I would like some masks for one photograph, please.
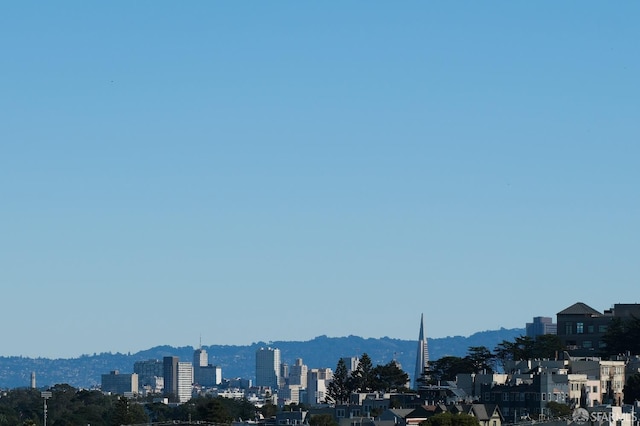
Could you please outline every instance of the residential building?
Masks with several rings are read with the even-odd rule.
[[[280,381],[280,349],[268,348],[261,348],[256,351],[256,381],[255,385],[259,387],[268,387],[275,390],[279,389]]]
[[[480,426],[501,426],[505,420],[497,404],[463,404],[459,405],[454,405],[447,407],[448,411],[454,414],[466,414],[474,417],[477,419]]]
[[[557,313],[557,333],[562,343],[572,355],[595,355],[606,345],[602,339],[612,319],[611,313],[604,314],[581,302],[579,302]]]
[[[276,426],[288,425],[304,425],[308,424],[308,418],[307,420],[308,411],[297,410],[299,411],[279,411],[276,415],[275,422]]]
[[[590,379],[596,381],[597,387],[592,385],[589,398],[592,405],[601,404],[606,404],[621,405],[625,380],[625,361],[608,361],[597,358],[583,358],[581,359],[571,359],[570,366],[572,373],[580,374],[584,374]]]
[[[606,333],[611,322],[616,318],[627,320],[633,317],[640,318],[640,304],[614,304],[611,309],[606,310],[602,313],[581,302],[578,302],[557,314],[557,333],[562,343],[573,356],[589,356],[598,355],[600,351],[606,347],[603,337]]]

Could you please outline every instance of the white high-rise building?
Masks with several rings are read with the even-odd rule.
[[[333,371],[329,368],[324,368],[320,369],[311,369],[308,371],[307,388],[307,401],[311,406],[325,403],[326,401],[327,386],[333,377]]]
[[[201,347],[200,348],[195,350],[194,352],[193,361],[193,366],[196,367],[204,367],[208,365],[208,355],[206,350]]]
[[[193,380],[193,364],[190,362],[177,362],[177,398],[180,403],[186,402],[190,400],[192,396]]]
[[[308,369],[307,365],[303,364],[303,359],[299,358],[295,360],[295,364],[290,367],[289,378],[289,384],[293,386],[296,385],[300,386],[302,388],[307,388],[307,379]]]
[[[261,387],[269,387],[272,389],[278,389],[280,384],[280,350],[272,348],[261,348],[256,351],[256,381],[255,385]]]

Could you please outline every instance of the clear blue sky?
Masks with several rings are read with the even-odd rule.
[[[135,351],[162,344],[181,345],[214,344],[247,344],[263,340],[307,340],[319,335],[416,339],[421,312],[428,336],[465,335],[487,329],[521,327],[534,316],[550,316],[579,300],[601,310],[617,302],[636,303],[640,262],[640,2],[545,1],[461,2],[440,1],[230,2],[190,1],[30,2],[3,3],[0,18],[0,272],[2,326],[0,355],[67,357],[102,351]]]

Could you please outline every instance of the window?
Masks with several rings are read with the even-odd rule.
[[[576,323],[576,333],[579,334],[583,334],[584,330],[584,323],[580,322]]]
[[[507,402],[508,400],[509,402],[509,395],[506,391],[504,394],[503,392],[503,401]]]
[[[606,347],[606,343],[603,341],[599,341],[598,343],[598,347],[601,348],[601,349]]]
[[[544,393],[541,394],[542,398],[542,401],[546,401],[546,394]]]
[[[345,410],[343,409],[337,409],[336,412],[336,417],[339,418],[344,418],[345,416]]]
[[[592,342],[593,341],[583,341],[583,348],[591,348],[593,347]]]
[[[573,330],[572,323],[568,322],[566,323],[565,324],[565,334],[568,335],[573,334]]]
[[[595,326],[591,324],[587,326],[587,333],[594,333],[595,329]]]

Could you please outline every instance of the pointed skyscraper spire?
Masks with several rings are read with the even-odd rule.
[[[417,390],[422,379],[426,372],[428,365],[429,360],[428,347],[427,340],[424,334],[424,315],[421,313],[420,327],[417,351],[416,366],[414,376],[414,389]]]

